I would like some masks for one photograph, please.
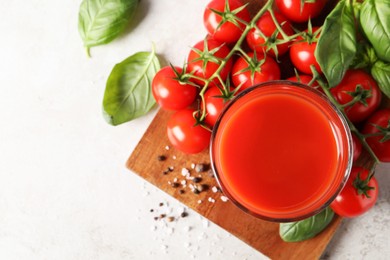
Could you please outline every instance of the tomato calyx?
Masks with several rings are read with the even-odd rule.
[[[214,54],[217,53],[224,45],[224,43],[223,43],[219,46],[209,50],[207,38],[205,38],[204,41],[204,46],[203,50],[198,49],[193,47],[191,48],[195,53],[199,55],[199,57],[191,61],[194,62],[202,61],[203,65],[202,65],[203,70],[206,70],[207,65],[210,61],[211,62],[218,64],[222,64],[221,63],[224,59],[218,57]]]
[[[245,72],[250,71],[251,81],[253,83],[255,78],[255,74],[257,73],[261,73],[262,69],[261,68],[264,63],[265,63],[266,59],[266,55],[264,55],[262,59],[258,59],[257,54],[257,52],[253,52],[253,57],[251,57],[247,54],[245,52],[241,51],[240,54],[240,56],[244,58],[248,65],[249,66],[236,72],[234,75],[237,75]],[[275,50],[276,52],[277,54],[277,50]]]
[[[218,29],[224,24],[228,22],[232,23],[233,24],[237,27],[241,29],[242,25],[247,26],[247,22],[244,20],[238,17],[238,13],[239,13],[248,7],[248,3],[245,4],[233,10],[230,10],[230,6],[228,0],[225,1],[224,11],[222,12],[213,8],[209,8],[212,12],[218,15],[222,18],[216,29]]]
[[[363,195],[368,198],[370,198],[370,196],[368,193],[368,191],[375,189],[374,187],[368,185],[368,184],[373,176],[373,173],[371,173],[364,179],[361,178],[361,171],[359,171],[356,177],[353,181],[353,183],[352,183],[358,195]]]
[[[310,18],[308,22],[307,30],[301,33],[302,40],[300,41],[306,42],[311,45],[312,44],[318,42],[318,39],[321,32],[321,27],[319,27],[313,28],[311,22]]]
[[[365,138],[373,136],[383,136],[379,141],[380,143],[384,143],[385,142],[390,141],[390,119],[386,127],[383,127],[379,125],[375,124],[370,124],[372,125],[379,131],[377,132],[372,134],[368,134],[364,135]]]
[[[362,85],[358,84],[357,84],[354,91],[345,91],[345,93],[346,93],[352,97],[352,100],[342,105],[340,105],[344,108],[351,108],[354,104],[359,102],[363,104],[366,108],[368,106],[367,99],[371,97],[372,95],[372,91],[369,89],[365,89]]]
[[[195,76],[191,73],[187,73],[187,69],[185,65],[182,67],[181,72],[178,71],[174,65],[170,63],[169,65],[172,69],[174,73],[175,77],[173,79],[177,81],[181,85],[190,85],[199,88],[199,85],[198,85],[190,80],[190,79],[194,77]]]

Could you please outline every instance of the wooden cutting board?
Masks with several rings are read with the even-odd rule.
[[[213,192],[212,187],[217,186],[216,180],[207,172],[198,173],[191,168],[191,164],[204,163],[209,163],[209,156],[208,151],[194,155],[187,155],[171,147],[167,150],[166,148],[169,142],[166,136],[166,123],[171,112],[160,110],[154,119],[130,157],[127,162],[127,167],[140,176],[208,219],[226,230],[259,251],[272,259],[318,259],[322,254],[337,228],[341,222],[341,218],[336,217],[330,225],[324,231],[314,238],[303,242],[291,243],[287,243],[281,240],[278,231],[278,224],[261,220],[249,215],[241,210],[230,201],[225,202],[221,200],[222,193],[218,192]],[[189,189],[190,184],[199,185],[190,180],[187,180],[182,174],[182,168],[188,169],[193,177],[197,177],[201,174],[202,180],[199,184],[206,184],[209,189],[196,194]],[[160,162],[157,158],[161,155],[165,155],[166,160]],[[173,167],[173,171],[166,174],[163,172],[169,167]],[[175,182],[175,178],[180,187],[173,187],[172,183]],[[181,183],[182,180],[186,180],[186,187],[184,189]],[[183,194],[179,191],[184,190]]]

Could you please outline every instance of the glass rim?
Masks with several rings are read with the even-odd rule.
[[[239,208],[245,212],[257,218],[274,222],[290,222],[304,219],[314,215],[320,212],[330,205],[331,202],[335,199],[342,189],[347,181],[352,167],[352,159],[353,155],[352,144],[352,135],[347,120],[343,114],[324,94],[310,86],[297,82],[286,80],[275,80],[254,85],[242,91],[232,100],[225,106],[218,118],[213,128],[211,136],[209,154],[211,167],[217,182],[225,196],[226,196]],[[298,87],[310,91],[323,100],[334,111],[341,123],[346,138],[338,136],[342,136],[343,135],[334,133],[335,138],[338,137],[342,139],[347,143],[347,147],[348,155],[345,160],[341,160],[345,163],[345,169],[339,169],[340,173],[344,171],[341,182],[338,184],[334,184],[337,178],[334,178],[328,188],[316,201],[318,204],[324,196],[331,192],[333,193],[321,206],[314,210],[296,217],[283,217],[284,214],[280,214],[280,217],[270,217],[251,210],[240,202],[230,193],[221,179],[220,174],[217,169],[215,156],[214,145],[219,127],[220,127],[221,122],[225,115],[236,102],[250,93],[258,89],[274,85],[290,87]],[[332,192],[332,187],[337,186],[337,189]],[[342,164],[340,161],[338,165]],[[318,101],[314,101],[314,102],[318,103]]]

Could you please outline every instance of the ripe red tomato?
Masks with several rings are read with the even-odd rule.
[[[344,110],[348,118],[354,123],[358,123],[363,121],[369,116],[377,109],[380,104],[381,100],[381,92],[377,85],[376,81],[368,74],[362,70],[348,70],[345,75],[341,82],[336,86],[330,89],[332,94],[338,102],[339,104],[343,105],[348,103],[352,101],[355,96],[361,96],[362,100],[352,105],[346,107]]]
[[[362,145],[360,141],[356,135],[352,133],[352,142],[353,158],[352,157],[353,162],[357,161],[357,160],[360,156],[362,152]]]
[[[213,127],[215,124],[217,120],[223,109],[229,101],[229,98],[224,98],[222,93],[220,89],[216,86],[212,86],[204,93],[205,103],[206,113],[205,122],[208,126]]]
[[[343,217],[355,217],[360,215],[366,212],[373,207],[377,200],[378,194],[378,182],[373,175],[369,181],[367,181],[368,174],[369,176],[369,171],[363,168],[359,167],[353,167],[349,178],[344,188],[336,198],[330,205],[334,212]],[[373,188],[366,190],[367,197],[364,193],[359,194],[359,190],[368,189],[363,187],[371,187]]]
[[[229,10],[226,7],[226,0],[212,0],[207,6],[204,12],[204,16],[203,18],[204,24],[209,34],[215,39],[222,42],[231,43],[237,41],[240,37],[245,26],[241,21],[235,20],[233,15],[236,15],[240,19],[244,21],[249,22],[250,20],[250,16],[249,12],[246,8],[239,10],[243,5],[239,0],[227,0]],[[223,15],[218,14],[217,12],[224,13]]]
[[[174,67],[166,66],[159,70],[156,74],[152,81],[152,92],[155,99],[160,106],[165,109],[172,110],[178,110],[183,109],[187,107],[192,104],[195,100],[197,95],[197,91],[196,87],[188,84],[182,83],[177,79],[178,75],[175,73],[175,69],[178,74],[182,74],[182,69],[178,67]]]
[[[278,65],[275,60],[271,57],[260,53],[255,56],[253,52],[246,54],[252,59],[249,63],[245,58],[241,56],[237,60],[234,64],[232,70],[232,80],[235,87],[240,87],[240,91],[259,83],[268,81],[273,80],[280,80],[280,70]]]
[[[275,46],[277,40],[283,39],[282,33],[278,32],[275,38],[274,33],[278,30],[269,12],[267,12],[260,17],[256,24],[258,27],[249,31],[246,38],[248,44],[251,49],[258,52],[265,52],[269,46],[270,47]],[[288,35],[292,35],[293,31],[290,22],[281,14],[275,12],[275,17],[278,22],[281,26],[284,32]],[[287,52],[290,44],[290,41],[285,43],[276,45],[278,57],[282,55]],[[275,57],[276,57],[275,51],[271,48],[267,53]],[[267,39],[263,38],[258,31],[257,28],[262,32]]]
[[[276,0],[276,4],[281,13],[289,19],[290,21],[299,23],[306,22],[310,19],[317,17],[321,12],[325,5],[328,0],[317,0],[313,2],[309,2],[300,0]],[[301,6],[303,3],[303,9]]]
[[[201,41],[194,45],[188,56],[187,60],[188,64],[188,71],[193,72],[195,76],[205,79],[209,79],[215,72],[219,67],[222,59],[225,59],[228,54],[229,54],[230,50],[225,44],[220,42],[213,39],[207,39]],[[221,79],[225,81],[231,69],[233,60],[229,59],[220,73]],[[194,82],[202,86],[205,83],[201,80],[194,79]],[[217,85],[220,85],[218,78],[214,78],[212,82]]]
[[[314,54],[316,49],[317,43],[317,38],[319,37],[319,33],[315,36],[313,35],[318,29],[317,27],[312,29],[311,33],[307,35],[306,40],[302,37],[297,37],[296,42],[293,43],[290,48],[290,57],[291,61],[296,68],[300,71],[306,74],[312,74],[310,66],[314,65],[316,69],[319,73],[322,73],[321,69],[318,63]]]
[[[211,132],[200,125],[195,125],[196,121],[193,115],[195,111],[191,109],[183,109],[185,110],[180,110],[171,115],[168,121],[167,128],[167,132],[168,138],[172,145],[177,149],[185,153],[191,154],[198,153],[204,150],[208,147],[210,142]]]
[[[362,133],[366,135],[370,135],[374,134],[375,135],[366,137],[366,141],[380,161],[385,162],[390,162],[390,109],[382,109],[375,112],[367,119],[363,128]],[[380,134],[376,136],[375,134]]]

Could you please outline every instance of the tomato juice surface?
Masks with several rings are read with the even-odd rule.
[[[288,221],[302,219],[317,213],[333,200],[344,184],[348,176],[351,165],[350,133],[345,121],[339,113],[322,94],[302,85],[290,83],[286,81],[278,81],[271,83],[266,83],[245,91],[229,104],[220,118],[214,130],[211,151],[211,156],[215,173],[220,186],[229,198],[242,209],[261,218],[276,221]]]

